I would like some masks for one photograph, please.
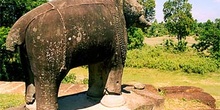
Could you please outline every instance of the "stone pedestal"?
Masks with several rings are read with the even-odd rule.
[[[61,96],[58,98],[59,110],[162,110],[164,106],[164,98],[159,95],[158,95],[157,91],[153,86],[149,85],[145,85],[145,87],[141,89],[138,89],[132,85],[123,85],[122,88],[123,88],[121,97],[122,96],[125,100],[125,104],[124,105],[119,107],[115,106],[111,107],[104,106],[104,105],[99,102],[101,102],[101,98],[92,98],[88,96],[86,91],[84,91],[70,95]],[[37,105],[33,104],[35,105],[30,105],[26,106],[27,108],[31,110],[35,110],[35,106]],[[9,109],[12,110],[25,110],[25,106],[21,106],[20,108],[16,109]]]
[[[85,110],[140,110],[159,110],[163,109],[164,105],[164,98],[159,95],[155,89],[151,89],[154,87],[150,85],[145,85],[145,88],[141,90],[137,89],[132,85],[123,85],[122,88],[123,88],[122,92],[122,96],[125,100],[125,104],[123,106],[117,107],[118,106],[112,107],[107,107],[100,103],[101,99],[95,99],[87,96],[86,93],[87,92],[78,93],[80,94],[75,94],[68,96],[60,97],[59,100],[59,109],[62,110],[78,110],[76,109]]]

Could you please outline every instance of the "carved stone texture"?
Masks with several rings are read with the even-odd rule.
[[[145,84],[139,83],[135,83],[134,85],[134,89],[142,90],[145,89]]]
[[[127,47],[127,36],[124,9],[135,9],[136,11],[132,12],[135,16],[133,20],[127,24],[141,21],[141,23],[145,26],[149,25],[143,20],[138,19],[143,14],[141,5],[136,5],[138,4],[137,0],[128,0],[127,4],[131,3],[128,8],[124,7],[124,0],[55,0],[44,4],[32,10],[24,15],[16,21],[8,35],[6,42],[6,46],[8,50],[14,51],[17,45],[19,46],[20,54],[24,72],[26,76],[25,83],[26,81],[26,104],[33,104],[36,95],[36,102],[37,110],[49,110],[58,109],[58,105],[57,101],[58,91],[61,82],[71,68],[72,68],[84,65],[89,65],[89,86],[88,95],[94,97],[101,97],[104,95],[121,95],[121,82],[124,64],[125,63]],[[130,15],[132,18],[133,14]]]
[[[151,109],[158,110],[163,110],[164,108],[164,99],[165,101],[164,97],[160,96],[157,90],[154,86],[147,84],[142,84],[145,85],[144,89],[140,90],[141,89],[135,89],[133,84],[130,84],[132,85],[127,84],[129,85],[123,85],[123,90],[128,92],[137,94],[137,95],[142,97],[144,98],[143,102],[138,102],[143,104],[141,104],[136,108],[129,107],[136,110],[153,110]],[[135,83],[134,84],[139,83],[137,82]],[[134,100],[132,99],[130,98],[130,100]],[[128,98],[127,100],[129,100]]]

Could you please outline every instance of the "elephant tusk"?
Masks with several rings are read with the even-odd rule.
[[[144,15],[141,15],[139,18],[140,23],[146,24],[147,27],[151,26],[152,24],[146,20]]]

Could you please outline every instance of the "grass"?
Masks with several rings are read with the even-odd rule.
[[[21,105],[25,103],[24,100],[24,96],[20,94],[0,94],[0,110],[4,110],[8,108],[17,106]]]
[[[208,106],[201,103],[196,100],[191,100],[179,99],[175,99],[167,98],[165,101],[165,102],[164,106],[165,104],[164,110],[189,110],[190,107],[190,110],[202,110],[207,109],[207,110],[211,108],[209,107]]]

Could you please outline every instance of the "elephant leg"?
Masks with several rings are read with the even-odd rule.
[[[122,77],[123,69],[123,65],[120,65],[116,66],[110,67],[110,71],[108,75],[107,84],[106,82],[105,90],[106,94],[115,95],[121,95],[121,89]]]
[[[34,76],[36,91],[36,102],[37,110],[57,110],[58,108],[58,101],[57,96],[58,98],[58,92],[61,81],[66,74],[67,74],[67,70],[63,71],[64,72],[59,72],[59,70],[52,70],[54,69],[48,70],[47,71],[42,69],[41,70],[37,70],[36,73],[34,71],[35,77]]]
[[[35,100],[35,89],[34,82],[34,78],[33,74],[31,70],[30,63],[27,56],[26,49],[21,47],[20,50],[20,55],[22,66],[22,67],[25,77],[24,82],[25,80],[25,98],[26,104],[33,104]]]
[[[123,72],[123,64],[119,64],[115,65],[109,65],[109,69],[108,67],[107,70],[110,70],[108,74],[107,83],[106,81],[105,90],[105,94],[101,101],[101,104],[105,105],[103,106],[112,107],[118,107],[123,106],[126,102],[124,98],[121,93],[122,74]]]
[[[104,93],[105,85],[107,80],[108,74],[107,75],[108,71],[106,68],[106,66],[103,62],[99,62],[101,63],[91,64],[89,66],[89,88],[87,94],[89,96],[99,98],[99,97],[103,97]]]
[[[57,99],[58,95],[59,83],[58,84],[54,76],[50,73],[44,73],[47,74],[51,74],[51,76],[50,76],[46,78],[47,77],[40,75],[42,76],[37,76],[35,77],[36,93],[36,102],[37,110],[54,110],[58,109],[58,104]]]

